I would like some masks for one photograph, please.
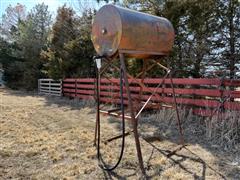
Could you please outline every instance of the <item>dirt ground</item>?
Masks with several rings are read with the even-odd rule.
[[[98,163],[96,155],[96,149],[93,145],[95,122],[95,108],[91,102],[86,102],[64,98],[42,96],[32,93],[26,93],[18,91],[6,90],[0,90],[0,179],[89,179],[93,178],[98,179],[142,179],[137,159],[133,135],[126,136],[126,144],[123,159],[118,168],[112,172],[107,172],[98,167]],[[149,179],[240,179],[240,156],[238,150],[232,151],[225,150],[215,145],[209,144],[203,133],[197,128],[190,128],[186,125],[184,126],[185,138],[187,146],[181,148],[170,156],[168,154],[176,148],[181,147],[178,143],[178,133],[175,123],[168,125],[172,128],[162,125],[159,119],[151,120],[150,114],[141,120],[139,129],[141,136],[141,142],[144,164]],[[101,125],[103,139],[119,134],[120,121],[112,118],[103,117]],[[103,158],[110,164],[115,162],[119,153],[121,138],[106,145],[102,145]]]

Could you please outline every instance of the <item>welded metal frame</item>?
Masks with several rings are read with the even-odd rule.
[[[129,84],[134,81],[135,82],[141,87],[140,93],[140,98],[141,100],[142,90],[143,88],[148,89],[144,84],[145,73],[149,70],[151,70],[154,66],[152,65],[148,67],[146,67],[146,63],[144,62],[143,68],[141,72],[137,75],[137,77],[141,76],[141,82],[138,81],[132,76],[127,72],[125,61],[125,56],[123,53],[119,52],[120,66],[120,68],[112,64],[112,63],[114,59],[110,59],[106,57],[107,63],[98,74],[98,83],[97,94],[98,104],[96,121],[95,132],[95,137],[94,144],[96,144],[97,139],[99,142],[100,135],[96,135],[101,133],[99,131],[98,133],[98,128],[97,124],[99,123],[100,119],[100,115],[101,109],[99,108],[100,106],[100,75],[104,73],[110,65],[111,66],[113,67],[117,70],[122,71],[123,78],[127,95],[128,103],[128,109],[130,113],[130,117],[125,117],[125,114],[121,115],[115,114],[116,118],[117,116],[123,118],[130,119],[132,124],[132,133],[133,131],[135,141],[137,154],[140,168],[144,176],[146,174],[144,166],[141,149],[138,130],[138,119],[143,110],[144,110],[153,96],[155,95],[160,96],[156,93],[157,91],[158,87],[159,88],[163,85],[166,78],[169,77],[171,82],[172,92],[172,96],[174,100],[174,107],[176,111],[176,115],[180,136],[180,143],[184,145],[183,132],[179,115],[174,87],[172,77],[172,71],[168,68],[159,63],[154,60],[150,60],[155,63],[153,64],[158,65],[158,66],[166,71],[165,75],[163,76],[163,80],[158,84],[154,91],[148,90],[152,93],[142,107],[135,114],[135,110],[133,106],[133,103],[129,86]],[[110,139],[116,139],[129,134],[124,132],[121,136],[117,136]],[[105,114],[107,114],[111,115],[112,114],[106,111]],[[121,106],[123,106],[123,101],[121,101]],[[119,81],[122,81],[121,77]],[[130,79],[130,83],[128,79]]]

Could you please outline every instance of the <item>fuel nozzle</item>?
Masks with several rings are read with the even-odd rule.
[[[99,71],[102,65],[101,63],[102,59],[103,58],[106,56],[94,56],[93,58],[95,62],[98,69]]]

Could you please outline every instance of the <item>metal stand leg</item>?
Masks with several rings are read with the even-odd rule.
[[[96,94],[97,98],[96,96],[97,102],[97,110],[96,117],[95,132],[94,144],[96,147],[97,143],[97,138],[98,130],[98,126],[100,119],[100,103],[99,99],[100,85],[100,74],[98,69],[97,68],[96,74],[97,80],[96,84],[97,84],[96,88],[97,88]]]
[[[135,117],[132,101],[130,92],[128,79],[127,74],[126,66],[125,63],[124,56],[121,52],[119,55],[121,64],[121,67],[123,71],[123,76],[126,88],[127,95],[128,99],[128,104],[130,111],[131,119],[133,127],[134,136],[136,145],[137,154],[140,167],[141,171],[142,171],[143,175],[146,175],[145,169],[144,168],[142,156],[140,143],[139,139],[138,128],[137,130],[138,123],[138,119],[136,118]]]
[[[176,113],[177,120],[180,136],[180,144],[184,145],[184,138],[183,133],[182,126],[179,114],[179,110],[178,109],[176,97],[175,90],[174,86],[171,72],[170,71],[170,76],[171,86],[173,93],[174,104]]]
[[[97,135],[98,123],[98,117],[96,116],[95,129],[95,134],[94,141],[93,145],[96,146],[97,139]]]

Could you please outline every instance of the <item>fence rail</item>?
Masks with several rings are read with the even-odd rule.
[[[204,116],[210,116],[219,111],[229,110],[234,111],[240,111],[240,102],[238,102],[240,95],[240,91],[236,89],[240,87],[240,80],[218,79],[202,79],[177,78],[173,79],[174,86],[176,95],[176,99],[178,104],[186,107],[193,108],[193,113]],[[95,95],[95,79],[64,79],[62,87],[63,95],[65,96],[84,99],[94,99]],[[164,79],[158,79],[155,78],[151,79],[145,79],[142,83],[146,84],[144,87],[139,85],[141,81],[140,79],[133,81],[129,80],[130,84],[131,96],[134,102],[135,107],[138,108],[146,101],[151,93],[156,87]],[[113,103],[120,104],[119,84],[119,80],[114,78],[110,79],[101,79],[101,103]],[[155,107],[160,108],[164,106],[169,108],[173,102],[173,91],[171,87],[171,83],[170,79],[166,79],[163,84],[161,88],[158,89],[156,95],[153,96],[151,100],[151,108]],[[124,104],[128,104],[127,98],[127,94],[124,94]],[[138,92],[142,92],[141,94]]]
[[[51,95],[56,96],[62,96],[62,80],[45,79],[39,79],[38,82],[38,90],[39,94]]]

